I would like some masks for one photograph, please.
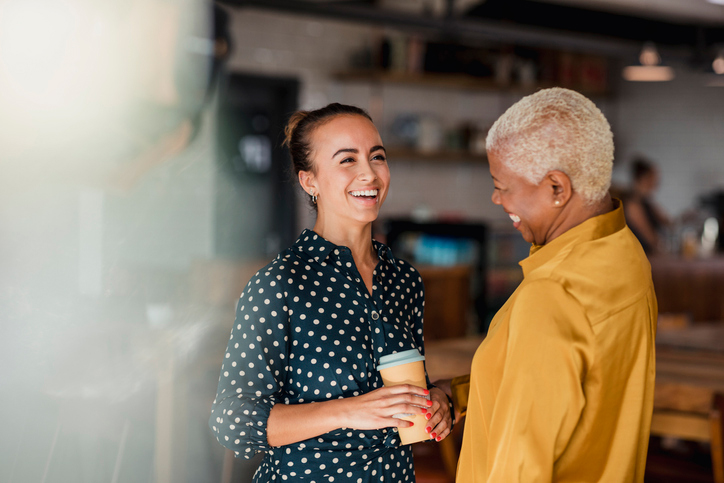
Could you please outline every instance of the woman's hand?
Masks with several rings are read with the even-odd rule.
[[[429,408],[434,407],[435,402],[425,399],[430,391],[413,385],[400,385],[381,388],[362,395],[338,400],[342,406],[341,413],[343,420],[342,427],[358,429],[378,429],[390,427],[404,428],[413,426],[413,422],[393,417],[397,414],[429,414]]]
[[[429,415],[426,430],[431,435],[431,439],[434,439],[439,442],[450,434],[452,427],[452,417],[450,413],[449,400],[443,391],[437,387],[433,387],[430,391],[432,404]]]

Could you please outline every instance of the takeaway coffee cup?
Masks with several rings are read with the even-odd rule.
[[[416,385],[423,388],[427,387],[424,364],[424,357],[415,349],[409,350],[381,357],[377,368],[380,373],[386,387],[404,384]],[[413,422],[414,426],[407,428],[398,428],[402,444],[409,444],[430,439],[430,435],[425,431],[427,420],[422,412],[414,414],[398,414],[394,416]],[[421,401],[421,406],[427,406]]]

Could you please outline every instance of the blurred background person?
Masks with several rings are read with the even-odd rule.
[[[672,223],[667,215],[654,200],[654,194],[659,186],[660,177],[658,168],[651,162],[644,157],[638,156],[632,160],[631,167],[632,184],[630,192],[625,195],[624,206],[627,223],[638,239],[647,254],[656,254],[666,251],[662,241],[664,229]]]

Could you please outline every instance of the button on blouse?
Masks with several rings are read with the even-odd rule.
[[[267,442],[266,425],[270,410],[276,403],[297,404],[358,396],[384,386],[376,369],[380,356],[412,349],[424,354],[423,329],[424,291],[420,275],[411,265],[395,258],[385,245],[373,241],[379,260],[373,274],[373,287],[370,293],[361,278],[348,248],[334,245],[311,230],[305,230],[293,246],[280,254],[249,281],[238,302],[235,321],[222,366],[217,394],[209,423],[220,443],[235,451],[236,455],[248,458],[261,451],[265,454],[253,482],[282,481],[328,482],[414,481],[414,470],[410,446],[400,446],[395,428],[372,430],[339,429],[308,440],[281,447],[270,447]]]

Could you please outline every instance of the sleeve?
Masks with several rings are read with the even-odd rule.
[[[454,408],[457,408],[461,416],[465,416],[467,412],[470,387],[470,374],[460,376],[456,377],[451,380],[452,403]]]
[[[489,481],[522,482],[551,482],[554,464],[568,444],[585,405],[583,382],[592,360],[593,333],[583,307],[558,283],[548,280],[532,282],[521,290],[511,310],[507,348],[499,392],[496,396],[489,431],[488,459],[491,463]]]
[[[247,285],[237,304],[235,321],[221,368],[217,392],[212,408],[209,424],[219,442],[237,454],[248,459],[257,453],[269,450],[266,429],[269,413],[275,404],[283,401],[283,393],[287,372],[288,323],[290,312],[285,304],[282,286],[269,272],[259,271]]]

